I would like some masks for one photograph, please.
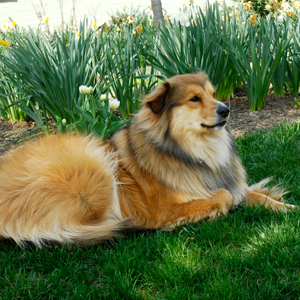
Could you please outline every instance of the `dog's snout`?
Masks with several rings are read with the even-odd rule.
[[[217,114],[224,118],[228,117],[230,111],[226,105],[222,104],[220,105],[218,105],[217,112]]]

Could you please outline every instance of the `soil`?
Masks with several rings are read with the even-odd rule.
[[[236,137],[241,136],[248,132],[254,132],[260,128],[267,128],[275,124],[286,122],[290,123],[300,119],[300,106],[296,106],[293,104],[295,97],[294,95],[276,96],[272,93],[268,95],[266,103],[268,103],[259,111],[250,111],[249,104],[247,98],[243,91],[239,90],[235,90],[235,97],[229,101],[224,101],[225,104],[230,107],[230,119],[228,123],[232,135]],[[25,122],[11,121],[7,122],[0,118],[0,155],[12,149],[21,145],[21,143],[17,141],[26,136],[26,132],[19,133],[10,137],[4,138],[6,136],[27,128],[36,126],[35,122],[29,123]]]

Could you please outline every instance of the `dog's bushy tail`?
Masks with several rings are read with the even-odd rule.
[[[283,197],[287,192],[282,187],[278,186],[278,185],[271,188],[266,187],[266,186],[272,179],[272,177],[264,179],[263,180],[247,188],[247,189],[251,191],[260,193],[270,197],[271,198],[277,201],[283,202]]]
[[[0,236],[7,238],[13,238],[19,245],[23,245],[25,241],[29,241],[41,247],[45,241],[52,241],[60,243],[71,243],[88,244],[112,238],[129,223],[122,215],[117,193],[117,174],[118,164],[116,154],[111,152],[107,145],[98,140],[80,136],[67,135],[44,138],[37,141],[25,144],[23,148],[18,149],[5,157],[0,167]]]

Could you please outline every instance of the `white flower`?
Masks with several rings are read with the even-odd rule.
[[[94,91],[92,86],[88,87],[84,85],[81,85],[79,88],[79,92],[84,95],[87,94],[91,95],[91,93],[92,95]]]
[[[107,98],[106,94],[102,94],[100,97],[101,102],[102,101],[105,101]]]
[[[79,39],[83,34],[79,31],[76,33],[75,41],[76,39],[78,42]]]
[[[110,99],[109,100],[109,105],[111,109],[117,109],[119,107],[120,103],[120,101],[116,100],[118,99],[112,98]]]
[[[284,21],[284,17],[285,16],[281,15],[279,17],[278,15],[278,20],[282,22]]]
[[[87,88],[87,94],[92,95],[94,91],[94,90],[92,86],[91,86]]]
[[[9,25],[6,23],[5,23],[2,28],[2,31],[5,32],[9,29]]]
[[[86,89],[87,87],[83,85],[82,84],[79,88],[79,92],[82,94],[86,94]]]
[[[183,25],[187,27],[191,24],[190,23],[188,14],[184,13],[180,13],[177,15],[177,19],[181,22],[180,23]]]
[[[98,26],[96,22],[93,22],[92,26],[92,30],[95,31],[96,31],[96,30]]]
[[[49,22],[49,18],[47,16],[43,16],[41,19],[41,23],[45,24]]]

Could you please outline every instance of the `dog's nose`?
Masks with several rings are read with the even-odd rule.
[[[218,104],[217,113],[218,114],[224,118],[226,118],[229,114],[230,111],[226,105],[222,104],[220,104],[219,106]]]

